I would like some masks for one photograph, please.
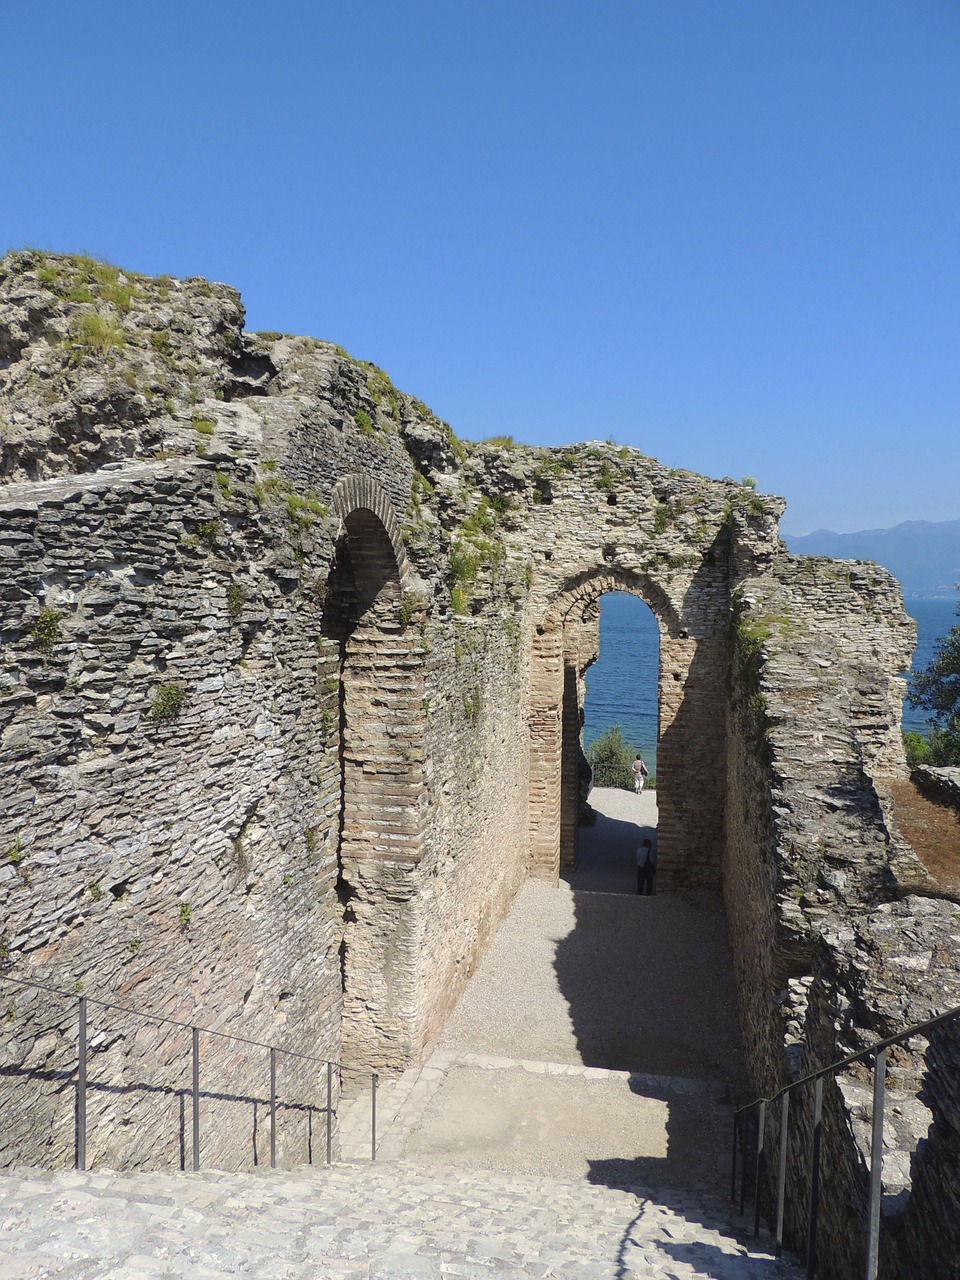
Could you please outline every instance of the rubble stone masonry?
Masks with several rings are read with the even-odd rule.
[[[903,772],[899,703],[914,636],[895,582],[878,566],[789,556],[776,535],[782,502],[729,479],[713,481],[606,442],[540,450],[501,440],[469,445],[376,367],[318,339],[244,332],[240,297],[226,285],[143,277],[88,259],[26,251],[0,263],[0,771],[0,923],[1,1164],[73,1161],[78,1001],[89,997],[90,1162],[128,1168],[188,1164],[192,1025],[222,1034],[201,1036],[203,1163],[239,1168],[265,1159],[270,1057],[249,1040],[278,1045],[279,1162],[294,1165],[319,1150],[326,1115],[324,1059],[336,1063],[334,1092],[423,1060],[525,875],[555,879],[575,862],[583,673],[597,655],[598,598],[609,590],[632,591],[652,608],[660,629],[658,785],[662,885],[723,888],[738,976],[740,1013],[755,1086],[761,1091],[959,999],[955,915],[893,825],[883,779]],[[958,1042],[945,1034],[901,1063],[904,1106],[887,1215],[890,1275],[911,1275],[911,1259],[943,1257],[945,1185],[956,1200]],[[847,1275],[860,1247],[851,1225],[864,1190],[861,1084],[854,1078],[828,1090],[827,1127],[838,1191],[824,1215],[823,1274]],[[137,1021],[94,998],[172,1021]]]

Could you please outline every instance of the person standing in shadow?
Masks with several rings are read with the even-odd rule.
[[[656,857],[656,850],[649,838],[644,838],[637,848],[637,895],[653,896],[655,889]]]

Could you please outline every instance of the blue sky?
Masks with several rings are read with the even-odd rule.
[[[749,474],[788,499],[787,531],[886,526],[907,518],[960,519],[960,7],[952,0],[635,0],[624,2],[405,0],[285,1],[52,2],[4,7],[0,119],[4,139],[0,246],[90,251],[142,272],[207,275],[240,288],[251,326],[327,337],[386,368],[398,385],[425,400],[465,438],[502,434],[541,444],[614,437],[668,463],[719,476]]]

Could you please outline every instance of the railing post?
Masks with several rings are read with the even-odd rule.
[[[870,1179],[868,1213],[868,1230],[866,1280],[876,1280],[878,1272],[879,1252],[880,1217],[882,1193],[883,1129],[885,1098],[886,1050],[882,1049],[876,1054],[874,1068],[874,1080]]]
[[[820,1171],[820,1155],[822,1114],[823,1076],[817,1075],[814,1084],[812,1127],[811,1173],[806,1266],[807,1280],[815,1280],[816,1268],[817,1220],[818,1214]]]
[[[378,1078],[377,1073],[373,1073],[371,1079],[371,1157],[372,1161],[376,1161],[377,1155],[377,1136],[376,1132],[377,1120],[377,1092]]]
[[[760,1233],[761,1207],[761,1184],[764,1167],[764,1154],[766,1102],[761,1100],[759,1107],[754,1176],[754,1236],[758,1237]]]
[[[788,1132],[790,1097],[790,1092],[788,1088],[782,1095],[781,1106],[777,1184],[777,1196],[775,1230],[776,1250],[778,1257],[782,1253],[785,1200],[785,1188],[788,1147]]]
[[[86,1123],[87,1119],[86,1104],[87,1082],[87,1001],[85,996],[80,996],[78,1012],[78,1066],[76,1156],[76,1168],[82,1171],[86,1169]]]
[[[194,1172],[200,1170],[200,1091],[199,1028],[193,1026],[192,1031],[192,1166]]]
[[[745,1215],[747,1187],[746,1178],[746,1171],[747,1119],[749,1112],[745,1110],[742,1115],[740,1129],[740,1162],[741,1166],[740,1183],[740,1197],[739,1212],[741,1217]]]
[[[332,1063],[328,1061],[326,1065],[326,1165],[332,1164]]]
[[[276,1164],[276,1049],[271,1046],[270,1051],[270,1168],[275,1170]]]
[[[731,1187],[730,1198],[732,1203],[736,1203],[737,1187],[737,1146],[739,1138],[739,1132],[740,1120],[739,1113],[735,1111],[733,1121],[733,1145],[731,1167]]]

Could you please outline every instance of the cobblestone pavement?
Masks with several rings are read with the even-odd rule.
[[[227,1280],[494,1280],[798,1280],[799,1271],[731,1232],[724,1209],[695,1194],[662,1196],[658,1204],[638,1193],[547,1178],[464,1170],[427,1170],[403,1161],[380,1165],[344,1164],[321,1170],[251,1174],[203,1173],[199,1174],[21,1173],[0,1177],[0,1280],[174,1280]]]

